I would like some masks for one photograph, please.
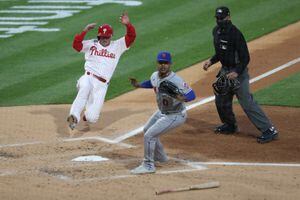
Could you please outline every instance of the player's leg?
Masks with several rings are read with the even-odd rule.
[[[92,80],[93,87],[89,98],[88,103],[86,106],[85,117],[88,122],[92,123],[96,123],[100,116],[101,109],[102,109],[106,94],[108,86],[106,83],[101,82],[98,80],[94,78]]]
[[[155,149],[154,156],[154,161],[159,161],[157,162],[163,163],[168,161],[168,158],[165,152],[164,153],[164,149],[162,143],[161,143],[159,138],[157,138]]]
[[[161,144],[159,141],[160,146],[159,144],[157,147],[158,138],[160,135],[166,132],[171,129],[176,127],[184,123],[186,119],[186,114],[184,113],[185,114],[168,115],[160,114],[160,116],[158,120],[145,132],[144,139],[144,160],[141,166],[138,167],[131,171],[132,173],[137,174],[147,173],[151,173],[155,172],[154,159],[155,151],[163,152],[163,148]]]
[[[78,92],[76,97],[72,104],[70,111],[70,116],[69,114],[68,121],[71,129],[72,127],[72,130],[75,126],[80,120],[80,115],[83,110],[85,106],[92,87],[89,76],[85,75],[84,75],[78,80],[77,84],[77,88]],[[73,120],[73,124],[72,122]]]
[[[155,123],[160,117],[161,113],[158,109],[149,119],[144,126],[143,131],[145,134],[149,128],[154,124],[155,124]]]
[[[148,129],[144,136],[144,154],[145,162],[154,167],[154,160],[155,152],[160,152],[165,159],[166,156],[163,149],[163,145],[157,140],[159,140],[159,136],[171,129],[172,129],[184,123],[186,119],[186,114],[166,115],[162,114],[160,118]]]
[[[157,161],[162,162],[166,162],[168,159],[165,153],[162,145],[159,139],[157,139],[156,146],[155,145],[154,160]],[[149,128],[160,118],[161,114],[162,113],[158,110],[152,115],[145,125],[143,130],[145,134]]]

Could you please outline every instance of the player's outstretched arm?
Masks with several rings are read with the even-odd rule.
[[[133,78],[129,78],[131,85],[136,88],[139,88],[140,86],[139,81],[138,83],[137,79]]]
[[[72,45],[75,50],[79,52],[82,50],[83,46],[82,41],[83,41],[85,36],[87,32],[93,29],[96,25],[96,23],[92,23],[90,24],[89,24],[84,28],[80,34],[75,35],[73,42],[73,45]]]
[[[146,80],[140,83],[134,78],[129,78],[131,85],[136,88],[153,88],[152,84],[150,80]]]
[[[123,12],[121,16],[120,17],[120,23],[126,26],[126,33],[125,38],[126,46],[127,48],[131,46],[131,44],[135,41],[136,35],[135,29],[133,25],[130,22],[130,20],[127,12]]]
[[[130,24],[130,20],[127,12],[123,12],[120,17],[120,23],[123,23],[121,24],[126,25]]]
[[[93,23],[86,25],[86,27],[82,30],[85,32],[87,32],[95,28],[96,24],[97,23]]]

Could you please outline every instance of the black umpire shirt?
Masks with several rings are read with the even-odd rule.
[[[244,70],[247,66],[250,60],[249,52],[248,49],[247,44],[243,35],[238,28],[231,23],[229,20],[225,27],[216,26],[213,30],[214,43],[215,51],[215,55],[210,59],[213,65],[214,64],[219,61],[221,62],[222,66],[230,71],[234,71],[240,75]]]

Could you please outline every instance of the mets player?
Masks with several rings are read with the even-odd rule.
[[[150,80],[147,80],[140,83],[134,78],[130,78],[131,83],[134,87],[139,88],[154,88],[154,92],[156,93],[156,97],[158,108],[158,110],[153,114],[144,127],[144,159],[141,165],[131,171],[131,173],[136,174],[155,173],[155,161],[160,162],[166,162],[168,159],[164,151],[162,143],[160,141],[159,136],[168,131],[183,124],[186,120],[187,117],[186,110],[184,103],[195,99],[195,94],[194,92],[183,79],[170,70],[171,64],[171,54],[166,51],[160,51],[157,56],[157,71],[152,74]],[[169,81],[176,85],[182,92],[182,95],[179,95],[174,98],[166,94],[159,91],[159,87],[161,83],[166,80]]]
[[[81,33],[76,35],[73,42],[73,47],[76,51],[84,53],[85,57],[85,62],[84,66],[85,72],[80,78],[77,83],[78,93],[71,107],[69,115],[67,119],[70,128],[73,130],[80,120],[81,113],[85,109],[83,120],[94,124],[99,118],[100,114],[108,87],[109,82],[115,70],[121,56],[133,43],[136,37],[135,29],[133,25],[131,24],[127,13],[123,13],[120,17],[120,22],[126,26],[127,31],[125,36],[112,42],[111,38],[113,34],[113,30],[110,25],[106,24],[99,26],[98,31],[97,39],[84,40],[86,33],[95,27],[96,23],[88,24]]]

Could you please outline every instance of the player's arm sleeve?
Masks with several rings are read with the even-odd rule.
[[[131,24],[130,23],[126,25],[126,31],[125,40],[126,46],[128,49],[135,40],[136,36],[136,34],[135,27]]]
[[[76,51],[80,52],[82,50],[83,46],[83,41],[86,34],[85,30],[84,32],[83,30],[80,34],[76,34],[73,41],[73,47]]]
[[[142,82],[141,81],[140,86],[142,88],[153,88],[153,86],[151,82],[151,80],[146,80]]]
[[[182,79],[180,78],[178,82],[176,83],[180,83],[178,85],[179,88],[182,92],[185,99],[185,102],[188,102],[194,100],[196,97],[195,93],[191,87]]]
[[[250,61],[250,57],[246,41],[242,33],[241,32],[237,32],[236,43],[236,50],[237,52],[236,57],[237,55],[236,62],[237,62],[236,65],[235,72],[239,74],[240,75],[244,70],[246,68]]]
[[[188,102],[194,100],[196,97],[195,92],[191,89],[189,92],[184,94],[185,100],[185,102]]]

